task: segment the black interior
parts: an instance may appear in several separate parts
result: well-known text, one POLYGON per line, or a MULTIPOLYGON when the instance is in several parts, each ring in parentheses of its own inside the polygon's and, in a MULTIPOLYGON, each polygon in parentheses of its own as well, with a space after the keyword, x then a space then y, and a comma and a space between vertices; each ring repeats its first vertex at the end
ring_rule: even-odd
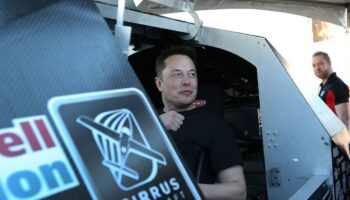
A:
POLYGON ((169 39, 167 33, 164 38, 159 37, 160 32, 157 39, 151 38, 146 39, 144 34, 142 37, 134 33, 132 40, 136 50, 142 49, 129 56, 129 61, 140 81, 144 87, 155 107, 159 109, 162 107, 161 96, 155 85, 154 79, 156 74, 154 69, 156 57, 162 48, 169 45, 174 44, 184 43, 195 47, 197 55, 197 69, 199 81, 199 86, 197 99, 203 99, 207 100, 206 106, 222 113, 227 121, 230 125, 234 133, 239 140, 243 161, 245 175, 247 183, 248 199, 266 199, 264 160, 261 132, 261 125, 258 112, 259 108, 259 96, 257 74, 256 67, 247 61, 232 53, 218 48, 198 44, 193 41, 189 41, 173 40, 174 36, 169 39), (143 37, 143 40, 139 39, 143 37))

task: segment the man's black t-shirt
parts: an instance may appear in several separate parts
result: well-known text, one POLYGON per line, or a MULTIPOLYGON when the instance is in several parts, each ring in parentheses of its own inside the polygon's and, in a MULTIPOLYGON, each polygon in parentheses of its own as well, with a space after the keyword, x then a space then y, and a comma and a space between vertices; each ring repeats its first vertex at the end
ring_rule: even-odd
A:
POLYGON ((219 172, 232 166, 241 165, 241 161, 240 152, 234 134, 222 117, 216 113, 208 110, 204 107, 200 107, 189 111, 181 112, 179 113, 185 116, 185 119, 182 126, 176 131, 169 131, 187 165, 200 183, 214 183, 219 172), (205 158, 201 166, 198 164, 201 156, 201 152, 205 152, 205 158))
POLYGON ((328 106, 334 113, 336 113, 335 109, 335 105, 347 102, 349 101, 349 90, 347 86, 341 79, 337 77, 335 72, 330 75, 330 76, 327 81, 326 84, 320 84, 320 90, 319 95, 321 98, 328 106))

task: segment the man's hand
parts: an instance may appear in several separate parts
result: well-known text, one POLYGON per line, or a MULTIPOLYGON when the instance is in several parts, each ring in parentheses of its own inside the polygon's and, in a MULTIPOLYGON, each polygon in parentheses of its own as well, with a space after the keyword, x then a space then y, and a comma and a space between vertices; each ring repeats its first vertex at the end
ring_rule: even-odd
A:
POLYGON ((350 136, 346 128, 344 127, 343 129, 334 135, 332 137, 333 142, 340 148, 350 161, 350 152, 349 148, 350 140, 350 136))
POLYGON ((179 129, 183 123, 184 118, 185 120, 184 116, 174 111, 169 111, 165 113, 160 115, 159 116, 163 124, 167 130, 170 130, 175 131, 179 129))

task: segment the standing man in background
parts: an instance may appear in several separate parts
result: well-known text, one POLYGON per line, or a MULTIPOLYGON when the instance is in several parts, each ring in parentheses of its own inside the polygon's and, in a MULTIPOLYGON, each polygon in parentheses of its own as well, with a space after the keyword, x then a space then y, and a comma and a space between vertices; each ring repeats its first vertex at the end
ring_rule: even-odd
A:
POLYGON ((350 142, 350 136, 348 131, 350 126, 349 107, 349 91, 347 86, 341 79, 337 77, 336 73, 333 71, 330 58, 328 54, 324 52, 318 51, 313 54, 312 64, 315 75, 322 80, 320 85, 319 96, 327 105, 338 117, 344 124, 347 130, 342 130, 336 134, 332 136, 332 140, 340 147, 347 156, 348 159, 350 159, 350 152, 349 148, 350 142))
POLYGON ((333 71, 330 58, 328 54, 324 52, 318 51, 313 54, 312 64, 315 75, 322 80, 320 86, 319 95, 321 98, 328 106, 338 117, 345 125, 349 131, 350 125, 349 88, 333 71))

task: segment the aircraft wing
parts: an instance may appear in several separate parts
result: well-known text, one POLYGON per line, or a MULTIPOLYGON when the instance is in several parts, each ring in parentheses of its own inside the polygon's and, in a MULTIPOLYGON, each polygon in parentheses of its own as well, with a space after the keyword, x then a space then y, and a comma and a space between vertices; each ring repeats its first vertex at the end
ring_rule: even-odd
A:
POLYGON ((80 116, 77 118, 77 122, 85 127, 89 129, 93 129, 105 134, 109 136, 118 141, 120 141, 121 136, 120 135, 120 134, 108 128, 97 122, 96 122, 90 118, 85 116, 80 116))
POLYGON ((165 157, 163 155, 152 149, 147 147, 144 145, 134 140, 131 140, 130 147, 138 151, 138 155, 139 154, 144 157, 151 159, 154 159, 161 164, 165 165, 166 163, 165 157))

